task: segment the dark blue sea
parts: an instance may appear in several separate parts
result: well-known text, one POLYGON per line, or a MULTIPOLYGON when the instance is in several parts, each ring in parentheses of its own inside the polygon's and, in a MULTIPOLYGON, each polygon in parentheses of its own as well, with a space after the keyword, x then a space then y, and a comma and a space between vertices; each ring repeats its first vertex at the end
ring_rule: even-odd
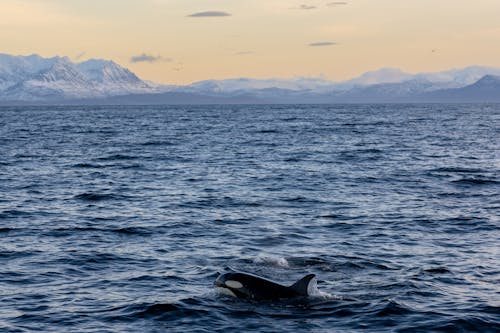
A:
POLYGON ((0 332, 466 332, 500 332, 500 105, 391 105, 338 105, 98 107, 1 107, 0 114, 0 332), (216 293, 212 283, 226 267, 253 273, 288 285, 308 273, 316 274, 322 295, 300 300, 254 302, 232 298, 216 293))

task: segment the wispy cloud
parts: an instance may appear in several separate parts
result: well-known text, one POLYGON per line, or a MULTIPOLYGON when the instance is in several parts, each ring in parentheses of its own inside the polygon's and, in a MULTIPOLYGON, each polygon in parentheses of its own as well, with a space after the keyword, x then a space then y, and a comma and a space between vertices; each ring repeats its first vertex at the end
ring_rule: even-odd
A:
POLYGON ((149 54, 143 53, 142 54, 134 56, 131 57, 130 62, 133 63, 138 63, 142 62, 153 63, 161 61, 168 62, 172 61, 173 60, 169 58, 165 58, 161 56, 154 56, 149 54))
POLYGON ((308 46, 315 47, 330 46, 337 45, 337 43, 335 42, 316 42, 312 43, 309 43, 308 46))
POLYGON ((220 11, 202 11, 204 12, 199 12, 188 15, 186 16, 191 17, 199 18, 206 17, 222 17, 231 16, 231 14, 226 12, 220 11))
POLYGON ((235 55, 247 55, 255 53, 252 51, 239 51, 241 52, 236 52, 235 55))
POLYGON ((330 7, 337 6, 346 5, 349 3, 342 1, 336 1, 334 2, 330 2, 326 4, 326 5, 330 7))
POLYGON ((316 6, 303 4, 304 5, 299 6, 298 9, 305 10, 317 9, 316 8, 316 6))

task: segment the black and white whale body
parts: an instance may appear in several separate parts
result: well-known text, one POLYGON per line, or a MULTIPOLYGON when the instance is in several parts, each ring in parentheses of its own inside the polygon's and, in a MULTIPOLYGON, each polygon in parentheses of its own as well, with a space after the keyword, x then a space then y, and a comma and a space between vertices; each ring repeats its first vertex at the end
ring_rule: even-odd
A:
POLYGON ((280 284, 252 274, 232 271, 220 275, 216 280, 214 284, 222 293, 236 297, 253 300, 275 300, 299 297, 307 297, 318 293, 317 288, 317 281, 314 274, 307 275, 290 286, 284 286, 280 284))

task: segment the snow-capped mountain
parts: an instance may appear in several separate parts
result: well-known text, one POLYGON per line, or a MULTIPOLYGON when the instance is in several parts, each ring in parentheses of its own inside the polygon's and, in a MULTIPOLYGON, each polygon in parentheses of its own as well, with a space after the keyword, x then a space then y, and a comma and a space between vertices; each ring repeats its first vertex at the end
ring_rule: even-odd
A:
POLYGON ((98 60, 94 59, 79 63, 74 63, 66 57, 43 58, 37 55, 25 56, 13 56, 5 54, 0 54, 0 99, 14 101, 35 101, 96 98, 111 96, 144 93, 153 93, 161 91, 161 86, 143 81, 130 71, 109 60, 98 60))
POLYGON ((0 54, 0 103, 50 103, 54 102, 93 103, 114 103, 138 101, 142 103, 191 103, 204 102, 237 103, 314 103, 356 102, 389 102, 448 101, 500 101, 499 68, 475 66, 439 72, 410 74, 394 68, 386 68, 368 72, 347 81, 335 82, 324 78, 260 79, 242 78, 198 81, 186 86, 161 85, 142 80, 131 71, 109 60, 93 59, 78 63, 73 62, 67 57, 44 58, 37 55, 19 56, 0 54))
POLYGON ((368 72, 347 81, 336 82, 321 78, 270 79, 253 79, 245 78, 218 80, 208 80, 195 82, 187 86, 179 86, 173 90, 194 93, 219 94, 228 94, 259 91, 273 88, 287 90, 308 92, 317 94, 332 93, 352 94, 357 91, 361 91, 369 87, 376 87, 386 90, 397 89, 401 95, 405 92, 420 93, 442 89, 461 88, 476 82, 486 75, 500 75, 500 68, 474 66, 461 69, 456 69, 433 73, 424 73, 410 74, 394 68, 386 68, 368 72))

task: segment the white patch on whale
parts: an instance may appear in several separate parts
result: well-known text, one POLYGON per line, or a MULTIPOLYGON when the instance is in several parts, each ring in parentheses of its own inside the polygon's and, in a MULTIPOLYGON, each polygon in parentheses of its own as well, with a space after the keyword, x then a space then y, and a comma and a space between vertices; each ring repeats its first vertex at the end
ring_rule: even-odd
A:
POLYGON ((241 289, 243 286, 240 282, 232 280, 227 280, 229 281, 225 281, 225 285, 230 288, 235 289, 241 289))
POLYGON ((216 288, 219 293, 224 295, 233 297, 237 297, 231 290, 227 288, 218 287, 216 288))

